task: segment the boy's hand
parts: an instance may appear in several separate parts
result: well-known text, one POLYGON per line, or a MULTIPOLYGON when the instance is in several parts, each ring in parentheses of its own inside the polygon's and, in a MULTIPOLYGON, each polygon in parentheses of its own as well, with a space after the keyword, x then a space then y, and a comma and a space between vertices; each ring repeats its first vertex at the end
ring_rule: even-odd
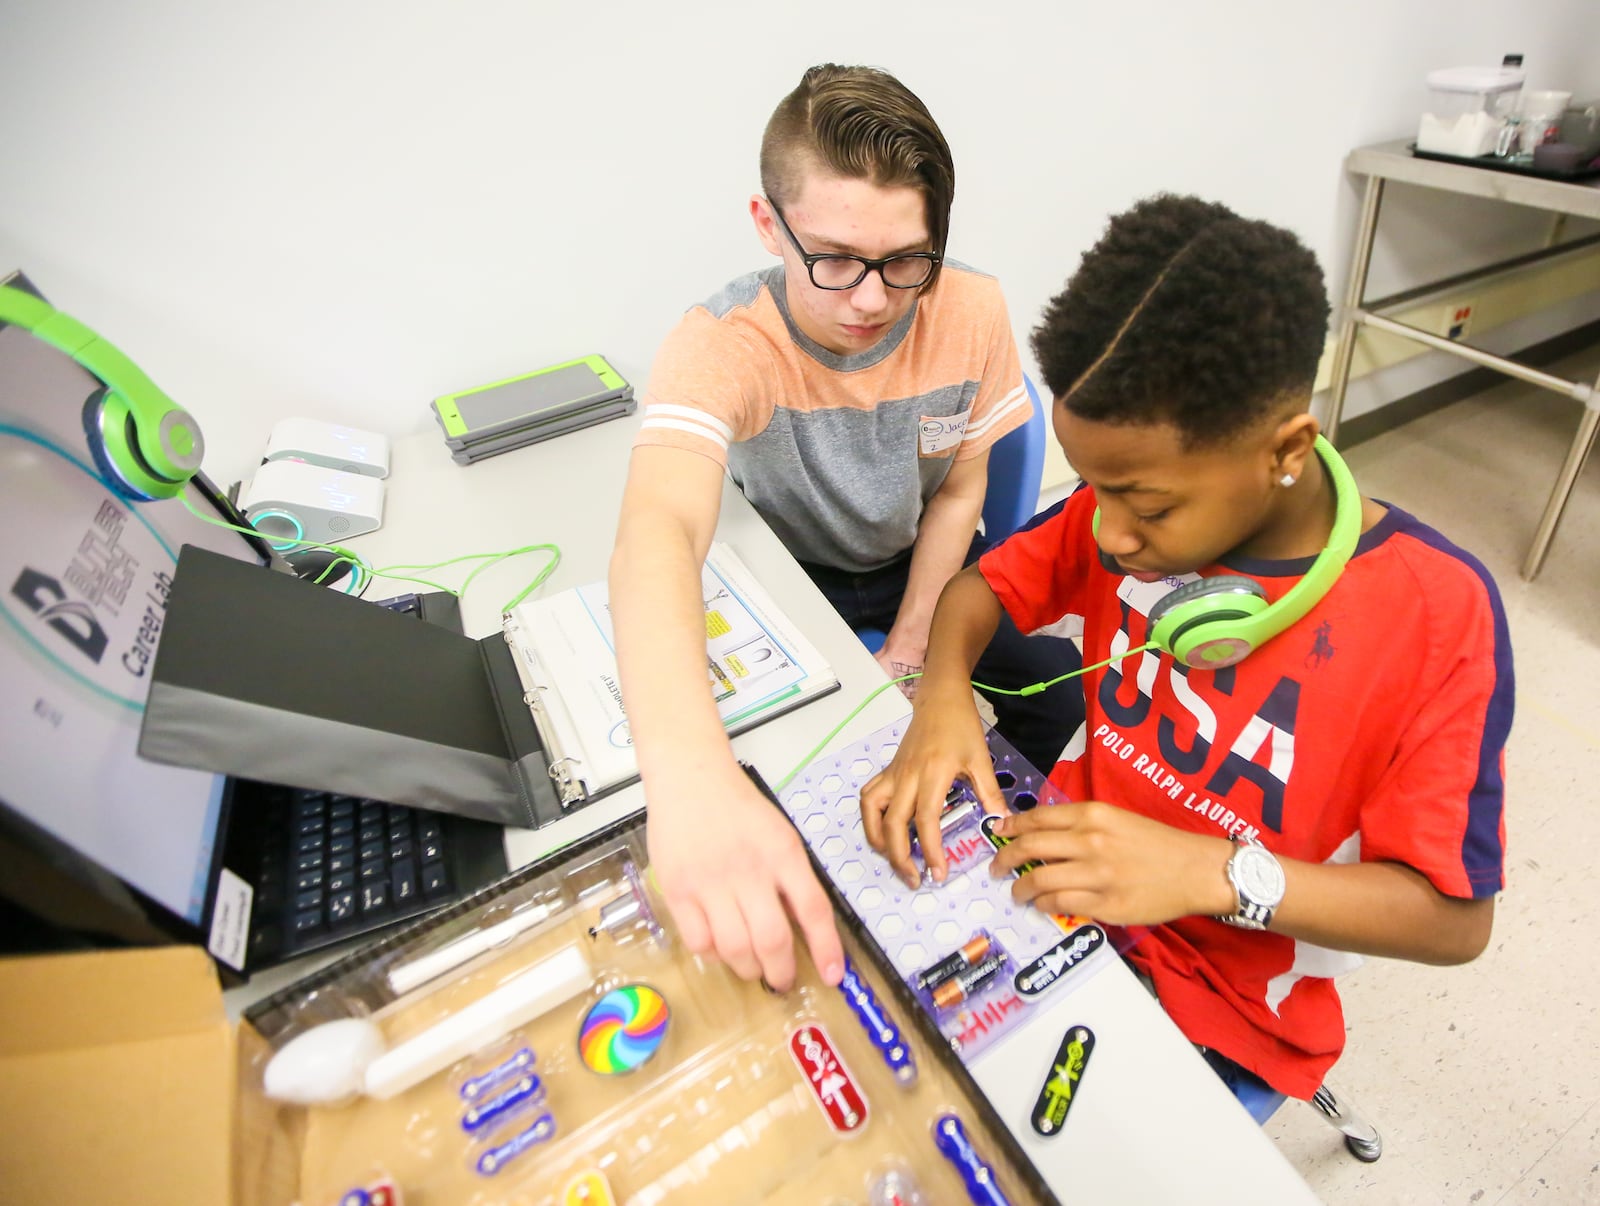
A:
POLYGON ((909 825, 914 815, 923 857, 936 882, 943 882, 948 872, 939 826, 940 813, 952 784, 958 777, 966 779, 988 812, 1005 813, 1004 799, 995 777, 981 721, 966 681, 960 680, 949 687, 929 686, 920 691, 913 718, 890 765, 863 786, 860 799, 864 833, 873 849, 881 853, 909 887, 915 888, 921 880, 910 853, 909 825))
POLYGON ((1012 840, 992 858, 991 874, 1007 874, 1031 860, 1045 864, 1018 879, 1012 889, 1013 898, 1049 913, 1078 914, 1117 925, 1154 925, 1186 916, 1232 914, 1236 903, 1225 870, 1234 847, 1226 838, 1190 833, 1101 801, 1046 805, 1001 821, 998 832, 1012 840))
POLYGON ((914 699, 923 667, 920 662, 912 663, 901 661, 885 647, 878 650, 874 657, 891 680, 898 680, 914 674, 920 676, 896 683, 904 698, 914 699))
MULTIPOLYGON (((891 679, 899 679, 909 674, 920 675, 923 670, 927 644, 926 631, 922 632, 921 640, 913 640, 900 637, 896 628, 888 634, 882 647, 873 656, 891 679)), ((908 699, 914 698, 921 678, 913 678, 898 684, 899 691, 908 699)))
POLYGON ((647 833, 652 870, 685 945, 697 955, 715 954, 744 980, 764 979, 773 990, 786 991, 794 984, 796 965, 790 916, 798 923, 823 981, 834 986, 842 976, 844 955, 828 897, 813 873, 800 838, 782 812, 769 802, 730 761, 730 772, 711 783, 697 783, 687 799, 667 800, 658 792, 652 796, 647 833))

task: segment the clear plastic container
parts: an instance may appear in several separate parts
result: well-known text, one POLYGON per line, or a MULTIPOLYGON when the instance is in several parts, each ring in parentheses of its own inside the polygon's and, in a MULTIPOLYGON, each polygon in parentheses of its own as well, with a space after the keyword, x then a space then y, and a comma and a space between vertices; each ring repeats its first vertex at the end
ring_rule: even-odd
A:
POLYGON ((1473 158, 1494 152, 1501 132, 1514 109, 1526 76, 1519 67, 1462 67, 1437 70, 1427 75, 1428 100, 1420 121, 1416 144, 1417 150, 1473 158))

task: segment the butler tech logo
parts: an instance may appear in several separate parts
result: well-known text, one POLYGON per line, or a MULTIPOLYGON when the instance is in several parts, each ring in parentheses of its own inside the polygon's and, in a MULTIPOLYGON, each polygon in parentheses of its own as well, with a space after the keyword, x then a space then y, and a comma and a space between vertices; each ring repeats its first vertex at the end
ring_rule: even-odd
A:
POLYGON ((139 511, 111 494, 89 467, 40 437, 0 421, 0 478, 7 480, 5 493, 25 496, 30 521, 10 528, 0 555, 0 607, 10 631, 59 672, 97 694, 129 708, 142 708, 148 689, 150 668, 165 619, 175 554, 139 511))

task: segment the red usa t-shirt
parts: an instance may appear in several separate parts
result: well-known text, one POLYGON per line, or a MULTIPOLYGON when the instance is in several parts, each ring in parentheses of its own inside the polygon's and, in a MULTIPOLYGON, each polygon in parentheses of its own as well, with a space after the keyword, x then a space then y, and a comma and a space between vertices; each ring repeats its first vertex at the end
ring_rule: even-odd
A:
MULTIPOLYGON (((1444 895, 1489 898, 1503 886, 1503 751, 1513 712, 1513 672, 1507 624, 1497 589, 1483 565, 1414 517, 1392 506, 1359 546, 1328 594, 1299 621, 1232 668, 1191 670, 1164 653, 1145 652, 1084 675, 1088 719, 1049 776, 1069 799, 1099 799, 1192 832, 1247 837, 1286 857, 1320 863, 1399 862, 1419 871, 1444 895)), ((1291 1096, 1309 1099, 1343 1049, 1344 1024, 1333 976, 1361 960, 1276 933, 1246 931, 1198 915, 1153 928, 1128 958, 1151 977, 1164 1007, 1191 1041, 1219 1050, 1291 1096)), ((1141 584, 1102 563, 1091 530, 1095 496, 1087 487, 981 558, 980 569, 1020 630, 1082 637, 1085 665, 1147 643, 1147 612, 1178 580, 1141 584)), ((1232 562, 1201 571, 1249 575, 1276 601, 1310 568, 1310 560, 1232 562)))

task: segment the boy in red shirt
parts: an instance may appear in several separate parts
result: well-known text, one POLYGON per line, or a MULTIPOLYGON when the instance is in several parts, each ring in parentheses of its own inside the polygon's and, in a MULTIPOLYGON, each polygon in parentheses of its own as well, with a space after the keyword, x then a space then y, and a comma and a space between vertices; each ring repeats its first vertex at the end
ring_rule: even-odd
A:
POLYGON ((1001 831, 1015 840, 992 860, 997 875, 1036 859, 1045 864, 1018 879, 1013 894, 1042 908, 1152 929, 1127 956, 1189 1039, 1292 1096, 1310 1098, 1343 1048, 1344 1024, 1332 977, 1367 953, 1447 965, 1472 960, 1487 946, 1503 864, 1503 752, 1512 717, 1513 679, 1507 626, 1496 587, 1481 563, 1405 512, 1350 491, 1341 499, 1308 408, 1329 311, 1316 259, 1290 233, 1193 198, 1158 196, 1115 218, 1034 331, 1033 347, 1052 396, 1055 433, 1084 487, 951 581, 938 603, 912 722, 893 763, 861 793, 867 838, 912 880, 906 823, 915 815, 924 850, 939 851, 937 815, 952 778, 966 777, 992 811, 1004 811, 967 678, 1003 610, 1021 630, 1082 637, 1086 674, 1087 722, 1049 776, 1072 802, 1008 818, 1001 831), (1304 578, 1316 588, 1310 609, 1235 664, 1196 668, 1149 643, 1169 591, 1226 573, 1274 603, 1304 578), (1343 513, 1355 548, 1329 585, 1310 570, 1343 513))

